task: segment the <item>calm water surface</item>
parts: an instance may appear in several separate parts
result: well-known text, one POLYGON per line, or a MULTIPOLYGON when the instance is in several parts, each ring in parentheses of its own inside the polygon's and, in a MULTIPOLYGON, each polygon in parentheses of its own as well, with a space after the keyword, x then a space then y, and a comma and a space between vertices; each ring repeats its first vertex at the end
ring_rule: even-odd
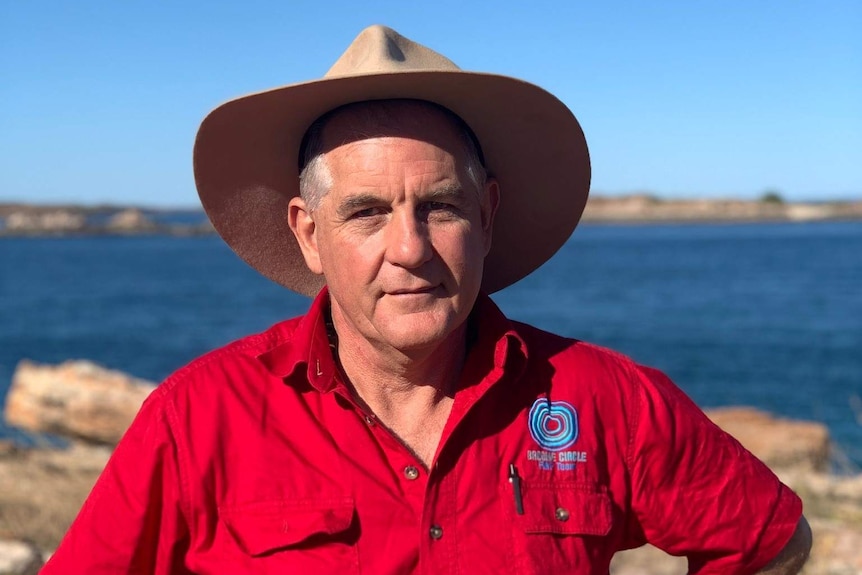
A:
MULTIPOLYGON (((846 455, 862 465, 862 414, 854 411, 862 396, 862 223, 820 223, 693 226, 581 226, 566 246, 539 272, 493 297, 508 315, 558 333, 606 345, 665 371, 702 406, 748 404, 788 416, 825 422, 846 455)), ((17 361, 23 358, 52 363, 83 357, 156 382, 205 351, 304 311, 310 303, 257 275, 215 237, 175 238, 100 238, 0 239, 0 395, 5 394, 17 361)), ((15 433, 0 427, 0 435, 15 433)))

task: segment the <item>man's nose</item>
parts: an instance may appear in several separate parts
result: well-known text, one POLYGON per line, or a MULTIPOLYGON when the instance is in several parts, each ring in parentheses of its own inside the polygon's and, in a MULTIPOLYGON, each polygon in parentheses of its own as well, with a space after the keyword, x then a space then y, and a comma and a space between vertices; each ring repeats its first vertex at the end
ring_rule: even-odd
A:
POLYGON ((415 268, 428 261, 433 253, 426 223, 419 219, 416 214, 408 213, 393 214, 388 224, 386 235, 386 259, 392 264, 407 268, 415 268))

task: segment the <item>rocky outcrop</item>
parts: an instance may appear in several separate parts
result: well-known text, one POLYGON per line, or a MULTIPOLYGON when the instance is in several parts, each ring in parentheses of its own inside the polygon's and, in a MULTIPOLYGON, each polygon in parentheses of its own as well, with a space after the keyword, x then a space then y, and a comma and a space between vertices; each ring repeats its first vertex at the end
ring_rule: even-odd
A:
POLYGON ((123 434, 145 398, 156 387, 153 383, 131 377, 121 372, 106 369, 88 361, 70 361, 57 366, 40 365, 24 360, 17 366, 7 398, 5 414, 6 421, 11 425, 31 431, 49 433, 105 444, 115 444, 123 434))
POLYGON ((163 210, 134 208, 110 205, 94 206, 59 205, 35 205, 0 203, 0 237, 79 236, 153 235, 194 236, 216 233, 201 210, 163 210))
POLYGON ((589 198, 583 217, 584 222, 642 223, 651 222, 744 222, 773 221, 807 221, 853 219, 862 218, 862 201, 848 202, 801 203, 724 199, 665 200, 645 193, 614 197, 594 195, 589 198))
POLYGON ((25 542, 19 541, 10 541, 0 540, 0 575, 36 575, 41 567, 42 563, 41 555, 38 549, 34 546, 25 542))
POLYGON ((5 218, 5 232, 10 233, 18 233, 28 235, 37 233, 54 234, 62 234, 81 231, 86 225, 86 220, 83 215, 62 210, 56 210, 39 213, 24 211, 14 212, 5 218))
MULTIPOLYGON (((837 476, 824 473, 805 473, 797 470, 796 472, 779 472, 778 474, 782 481, 793 488, 796 493, 802 498, 805 504, 806 514, 844 525, 852 525, 862 530, 862 475, 837 476)), ((862 553, 862 541, 860 541, 860 553, 862 553)))
POLYGON ((830 439, 828 429, 825 425, 816 422, 781 419, 753 408, 742 407, 707 410, 707 414, 713 422, 736 438, 750 451, 776 472, 789 471, 800 472, 826 472, 830 464, 830 439))
MULTIPOLYGON (((16 449, 0 452, 0 539, 8 543, 25 542, 44 553, 50 552, 56 547, 78 512, 111 454, 112 448, 108 446, 96 446, 73 441, 67 449, 16 449)), ((0 546, 0 561, 7 557, 0 546)), ((21 549, 12 545, 7 550, 21 549)), ((13 555, 19 557, 17 550, 13 555)))
POLYGON ((157 230, 156 224, 151 220, 139 209, 126 209, 110 217, 105 228, 111 231, 123 233, 138 233, 157 230))

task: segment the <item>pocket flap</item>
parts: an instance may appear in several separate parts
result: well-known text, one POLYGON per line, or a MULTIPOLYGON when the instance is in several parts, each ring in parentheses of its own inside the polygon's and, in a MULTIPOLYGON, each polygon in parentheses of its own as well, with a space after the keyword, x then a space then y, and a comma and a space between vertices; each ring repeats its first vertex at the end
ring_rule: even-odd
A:
POLYGON ((602 486, 583 483, 533 483, 523 482, 522 493, 524 514, 515 516, 526 533, 542 533, 580 535, 606 535, 611 531, 612 517, 611 501, 606 489, 602 486))
POLYGON ((252 556, 259 556, 278 549, 298 545, 315 536, 331 536, 346 531, 354 520, 355 506, 352 498, 346 497, 337 499, 315 500, 272 501, 251 503, 219 510, 220 517, 228 531, 243 551, 252 556))

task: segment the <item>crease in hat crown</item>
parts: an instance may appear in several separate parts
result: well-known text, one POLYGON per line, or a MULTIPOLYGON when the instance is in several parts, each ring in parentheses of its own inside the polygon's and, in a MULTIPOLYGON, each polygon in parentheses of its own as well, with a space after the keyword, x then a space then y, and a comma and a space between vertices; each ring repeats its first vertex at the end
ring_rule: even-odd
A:
POLYGON ((391 28, 380 25, 373 25, 363 30, 327 72, 324 77, 329 78, 363 75, 423 71, 451 71, 458 72, 462 70, 446 57, 401 35, 391 28))

